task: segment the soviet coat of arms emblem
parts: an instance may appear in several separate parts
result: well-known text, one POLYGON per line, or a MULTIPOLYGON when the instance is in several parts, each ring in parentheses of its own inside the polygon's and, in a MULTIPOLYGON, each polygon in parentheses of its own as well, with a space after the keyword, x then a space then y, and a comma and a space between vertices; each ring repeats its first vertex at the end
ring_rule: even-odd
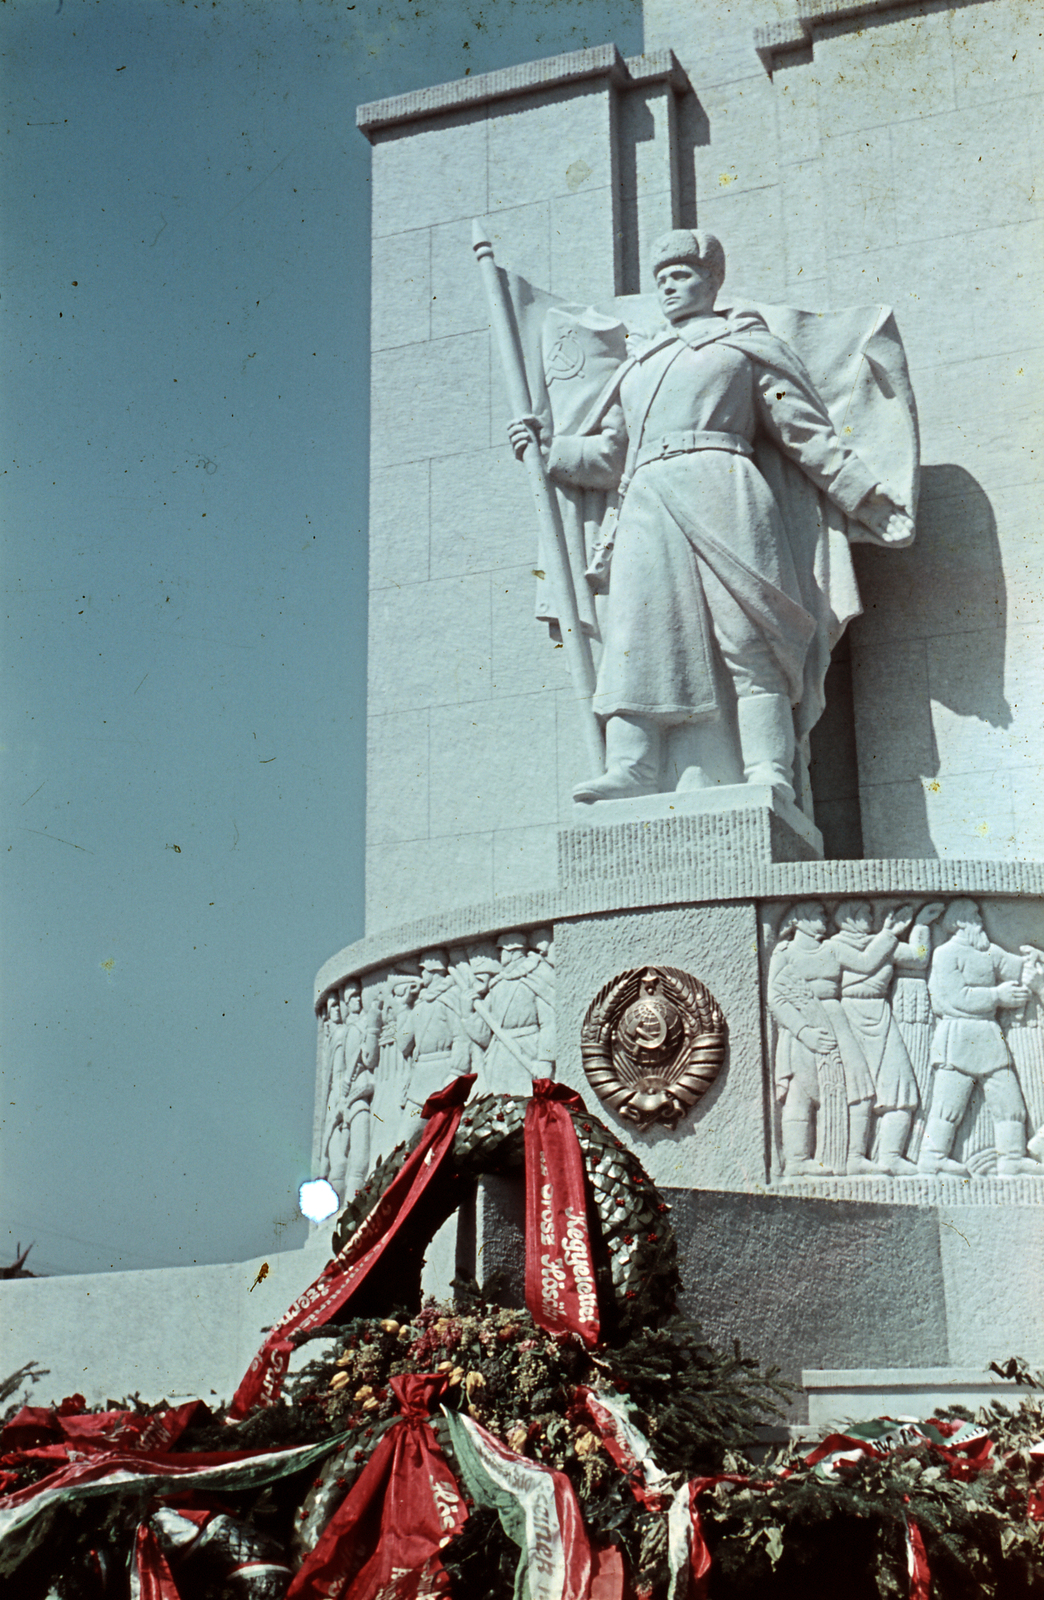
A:
POLYGON ((623 1118, 643 1129, 658 1121, 673 1129, 709 1088, 724 1062, 727 1028, 723 1012, 707 988, 694 976, 673 967, 646 966, 626 971, 605 985, 588 1008, 581 1030, 581 1054, 587 1077, 601 1100, 623 1118))

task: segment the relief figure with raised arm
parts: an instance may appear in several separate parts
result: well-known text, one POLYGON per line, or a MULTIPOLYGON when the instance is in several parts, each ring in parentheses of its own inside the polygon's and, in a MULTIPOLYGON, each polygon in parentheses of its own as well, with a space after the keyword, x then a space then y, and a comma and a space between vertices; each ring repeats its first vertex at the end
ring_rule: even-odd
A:
POLYGON ((873 913, 867 900, 844 901, 834 910, 836 932, 829 942, 841 965, 841 1006, 867 1063, 873 1083, 878 1127, 874 1167, 893 1176, 914 1176, 918 1169, 906 1152, 919 1097, 918 1084, 903 1037, 891 1010, 890 993, 897 965, 927 967, 932 924, 944 910, 941 902, 928 905, 914 918, 910 907, 892 912, 888 944, 873 934, 873 913), (913 926, 904 940, 898 934, 913 918, 913 926), (869 951, 876 951, 876 965, 868 965, 869 951))
MULTIPOLYGON (((794 907, 783 918, 769 968, 767 993, 769 1008, 779 1028, 775 1069, 776 1092, 781 1104, 781 1138, 786 1176, 830 1175, 869 1176, 881 1170, 869 1157, 876 1092, 866 1054, 842 1000, 844 979, 850 972, 864 979, 883 968, 898 947, 900 931, 910 923, 910 910, 889 913, 881 930, 866 940, 845 941, 839 949, 836 939, 827 939, 827 916, 821 902, 805 902, 794 907)), ((910 1090, 896 1082, 894 1098, 908 1100, 910 1090)), ((902 1170, 894 1156, 887 1170, 902 1170)))

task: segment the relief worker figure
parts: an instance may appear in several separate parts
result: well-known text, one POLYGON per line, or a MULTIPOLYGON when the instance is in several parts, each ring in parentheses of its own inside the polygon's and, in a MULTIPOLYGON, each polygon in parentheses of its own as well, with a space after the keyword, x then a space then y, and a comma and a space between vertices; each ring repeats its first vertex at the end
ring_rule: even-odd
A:
POLYGON ((1026 1106, 1005 1038, 997 1019, 999 1011, 1018 1011, 1029 1001, 1044 955, 1027 944, 1017 956, 992 943, 984 928, 980 908, 972 899, 953 900, 942 918, 942 931, 949 936, 933 953, 928 990, 937 1020, 932 1043, 933 1079, 931 1103, 918 1163, 921 1172, 970 1176, 967 1167, 950 1157, 954 1140, 976 1082, 981 1083, 987 1107, 994 1121, 998 1176, 1044 1175, 1044 1167, 1027 1154, 1026 1106))
POLYGON ((796 905, 784 919, 769 968, 768 1005, 780 1028, 776 1059, 776 1093, 782 1102, 781 1131, 785 1175, 871 1175, 879 1169, 867 1158, 876 1092, 866 1060, 840 999, 845 970, 871 974, 895 951, 904 913, 890 913, 881 931, 861 950, 847 950, 844 965, 832 941, 826 941, 827 917, 820 902, 796 905), (847 1127, 842 1124, 838 1103, 842 1093, 847 1107, 847 1127))
POLYGON ((837 931, 828 942, 842 966, 841 1006, 869 1068, 875 1091, 875 1115, 880 1119, 875 1168, 895 1176, 915 1176, 918 1168, 905 1154, 919 1098, 917 1082, 902 1035, 892 1013, 889 996, 897 964, 902 962, 906 971, 929 965, 930 924, 942 914, 942 902, 926 906, 919 914, 905 943, 895 936, 903 920, 909 920, 909 910, 893 913, 891 949, 883 949, 877 966, 866 969, 866 953, 875 943, 870 903, 856 900, 841 903, 833 914, 837 931))
MULTIPOLYGON (((774 786, 793 801, 795 730, 792 709, 806 695, 805 666, 811 643, 824 623, 805 604, 786 527, 773 489, 754 461, 755 437, 765 436, 842 512, 863 528, 859 536, 889 545, 907 545, 914 535, 910 511, 892 500, 863 459, 839 437, 803 363, 753 309, 722 316, 713 307, 725 275, 724 250, 711 233, 675 230, 655 243, 652 262, 660 305, 671 328, 622 365, 601 414, 589 429, 551 439, 546 463, 558 484, 619 491, 621 502, 602 621, 603 642, 593 706, 606 731, 606 769, 573 790, 585 803, 659 791, 666 731, 680 724, 696 724, 697 741, 718 739, 712 728, 735 697, 740 766, 746 782, 774 786)), ((540 431, 535 416, 510 423, 508 434, 517 456, 540 431)), ((698 758, 687 767, 677 787, 699 787, 710 781, 698 758)))

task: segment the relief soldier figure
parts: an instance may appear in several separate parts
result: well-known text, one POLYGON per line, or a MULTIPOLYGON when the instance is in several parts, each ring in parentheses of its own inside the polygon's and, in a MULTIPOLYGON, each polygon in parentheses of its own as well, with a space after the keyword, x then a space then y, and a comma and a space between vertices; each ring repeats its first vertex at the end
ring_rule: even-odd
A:
POLYGON ((533 1078, 555 1076, 555 1001, 552 970, 538 951, 528 951, 526 935, 520 931, 502 934, 497 941, 501 954, 500 968, 491 976, 487 994, 473 997, 473 1012, 484 1028, 485 1055, 480 1064, 476 1093, 507 1093, 530 1095, 533 1078))
MULTIPOLYGON (((769 967, 768 1004, 780 1028, 776 1061, 776 1087, 782 1104, 781 1131, 786 1175, 870 1175, 880 1170, 868 1156, 876 1091, 866 1055, 841 998, 846 973, 867 979, 888 964, 911 917, 909 910, 888 913, 883 928, 859 947, 862 940, 827 941, 827 917, 820 902, 796 905, 784 919, 769 967), (842 1122, 841 1107, 847 1107, 847 1118, 842 1122)), ((909 1098, 909 1084, 904 1091, 897 1080, 894 1098, 909 1098)), ((889 1166, 902 1170, 892 1153, 889 1166)))
POLYGON ((363 1010, 359 980, 352 980, 346 985, 341 998, 342 1035, 339 1057, 340 1074, 334 1081, 330 1105, 330 1126, 326 1141, 325 1165, 329 1181, 342 1199, 354 1193, 364 1182, 369 1169, 370 1149, 370 1113, 376 1082, 374 1074, 380 1051, 381 1013, 379 1005, 363 1010))
POLYGON ((410 1063, 404 1053, 403 1040, 413 1040, 412 1012, 422 984, 419 975, 399 968, 390 972, 379 988, 382 1024, 379 1039, 379 1057, 371 1114, 370 1165, 387 1155, 399 1141, 413 1133, 415 1125, 409 1124, 403 1109, 410 1063))
POLYGON ((344 1050, 345 1026, 342 1015, 341 996, 337 989, 326 995, 321 1030, 321 1086, 319 1092, 323 1120, 321 1133, 318 1176, 329 1177, 329 1147, 334 1104, 344 1072, 344 1050))

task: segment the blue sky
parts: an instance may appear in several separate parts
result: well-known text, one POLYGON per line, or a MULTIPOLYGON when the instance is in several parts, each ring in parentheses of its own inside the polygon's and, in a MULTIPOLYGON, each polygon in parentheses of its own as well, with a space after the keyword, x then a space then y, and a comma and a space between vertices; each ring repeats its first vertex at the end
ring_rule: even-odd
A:
POLYGON ((0 16, 5 152, 0 207, 0 500, 3 530, 2 863, 3 1104, 0 1256, 35 1241, 29 1264, 40 1272, 78 1272, 240 1259, 303 1242, 295 1194, 309 1166, 315 1041, 310 985, 319 965, 362 932, 368 407, 369 146, 353 125, 356 103, 613 39, 627 55, 641 50, 640 7, 632 0, 495 0, 489 5, 266 0, 5 0, 0 16))

